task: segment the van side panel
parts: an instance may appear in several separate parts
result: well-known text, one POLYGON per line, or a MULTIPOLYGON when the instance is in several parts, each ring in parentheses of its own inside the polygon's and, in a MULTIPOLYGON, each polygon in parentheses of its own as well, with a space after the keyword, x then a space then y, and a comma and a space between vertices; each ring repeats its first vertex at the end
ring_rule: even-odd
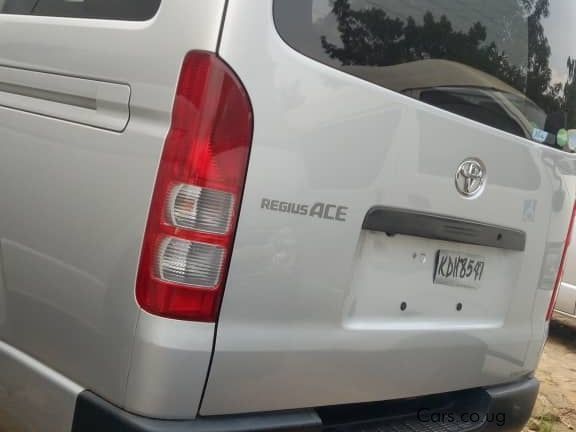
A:
MULTIPOLYGON (((191 328, 189 338, 150 344, 158 334, 179 336, 180 323, 139 321, 140 310, 135 299, 135 281, 142 239, 161 152, 170 122, 175 90, 183 58, 192 49, 216 51, 225 0, 207 2, 200 0, 164 0, 155 18, 144 22, 10 15, 0 15, 0 63, 3 67, 114 84, 130 90, 129 122, 123 131, 110 131, 94 122, 89 126, 57 118, 49 113, 32 113, 19 109, 0 107, 0 237, 5 286, 0 286, 0 340, 116 405, 160 417, 194 417, 211 353, 213 325, 191 328), (186 401, 166 412, 165 405, 154 405, 133 392, 135 379, 162 385, 176 381, 183 371, 175 368, 166 373, 156 359, 187 351, 193 353, 185 373, 188 386, 182 385, 172 397, 186 401), (127 382, 131 368, 135 370, 130 387, 127 382)), ((57 401, 48 397, 60 383, 46 379, 34 390, 48 407, 57 401)), ((17 398, 18 389, 11 380, 0 380, 8 395, 17 398)), ((69 103, 90 119, 89 108, 77 108, 70 97, 55 106, 69 103)), ((136 389, 148 389, 146 382, 139 382, 136 389)), ((34 405, 24 403, 23 409, 34 410, 34 405)))
POLYGON ((82 388, 64 377, 23 353, 0 341, 0 430, 6 427, 8 432, 23 432, 28 431, 59 432, 71 430, 76 399, 82 388))
POLYGON ((190 419, 195 417, 199 406, 211 357, 214 333, 214 324, 171 320, 154 316, 142 311, 138 324, 127 389, 125 409, 130 412, 148 417, 174 419, 190 419))

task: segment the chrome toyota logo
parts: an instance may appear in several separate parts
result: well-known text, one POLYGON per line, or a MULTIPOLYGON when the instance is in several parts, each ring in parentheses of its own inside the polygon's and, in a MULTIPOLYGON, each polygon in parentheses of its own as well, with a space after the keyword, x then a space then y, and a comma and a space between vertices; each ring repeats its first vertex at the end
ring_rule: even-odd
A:
POLYGON ((470 158, 461 163, 456 172, 455 184, 459 193, 466 198, 474 198, 480 195, 484 190, 486 182, 486 169, 483 163, 479 160, 475 158, 470 158))

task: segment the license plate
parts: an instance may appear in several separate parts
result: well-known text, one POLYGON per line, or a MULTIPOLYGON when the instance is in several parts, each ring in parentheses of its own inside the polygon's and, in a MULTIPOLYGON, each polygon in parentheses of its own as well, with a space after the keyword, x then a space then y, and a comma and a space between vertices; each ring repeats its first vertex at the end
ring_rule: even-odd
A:
POLYGON ((479 288, 481 285, 486 266, 486 261, 484 257, 443 250, 439 250, 437 254, 436 264, 434 276, 434 283, 437 284, 475 288, 479 288))

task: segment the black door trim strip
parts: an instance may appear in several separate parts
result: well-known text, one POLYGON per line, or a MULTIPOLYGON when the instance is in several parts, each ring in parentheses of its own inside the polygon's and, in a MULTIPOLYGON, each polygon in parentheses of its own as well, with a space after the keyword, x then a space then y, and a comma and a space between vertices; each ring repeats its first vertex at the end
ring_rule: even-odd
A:
POLYGON ((362 226, 363 230, 382 232, 392 236, 397 234, 469 244, 485 246, 516 251, 524 251, 526 244, 526 235, 523 231, 480 222, 429 213, 386 207, 373 207, 367 212, 362 226))

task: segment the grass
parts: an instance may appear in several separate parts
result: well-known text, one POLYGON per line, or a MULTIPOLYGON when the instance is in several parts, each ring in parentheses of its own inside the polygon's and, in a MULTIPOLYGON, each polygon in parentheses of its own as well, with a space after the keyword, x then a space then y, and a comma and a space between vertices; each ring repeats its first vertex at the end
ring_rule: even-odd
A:
POLYGON ((558 415, 548 412, 547 413, 533 418, 528 425, 528 429, 532 431, 541 432, 553 432, 556 425, 560 422, 560 418, 558 415))

